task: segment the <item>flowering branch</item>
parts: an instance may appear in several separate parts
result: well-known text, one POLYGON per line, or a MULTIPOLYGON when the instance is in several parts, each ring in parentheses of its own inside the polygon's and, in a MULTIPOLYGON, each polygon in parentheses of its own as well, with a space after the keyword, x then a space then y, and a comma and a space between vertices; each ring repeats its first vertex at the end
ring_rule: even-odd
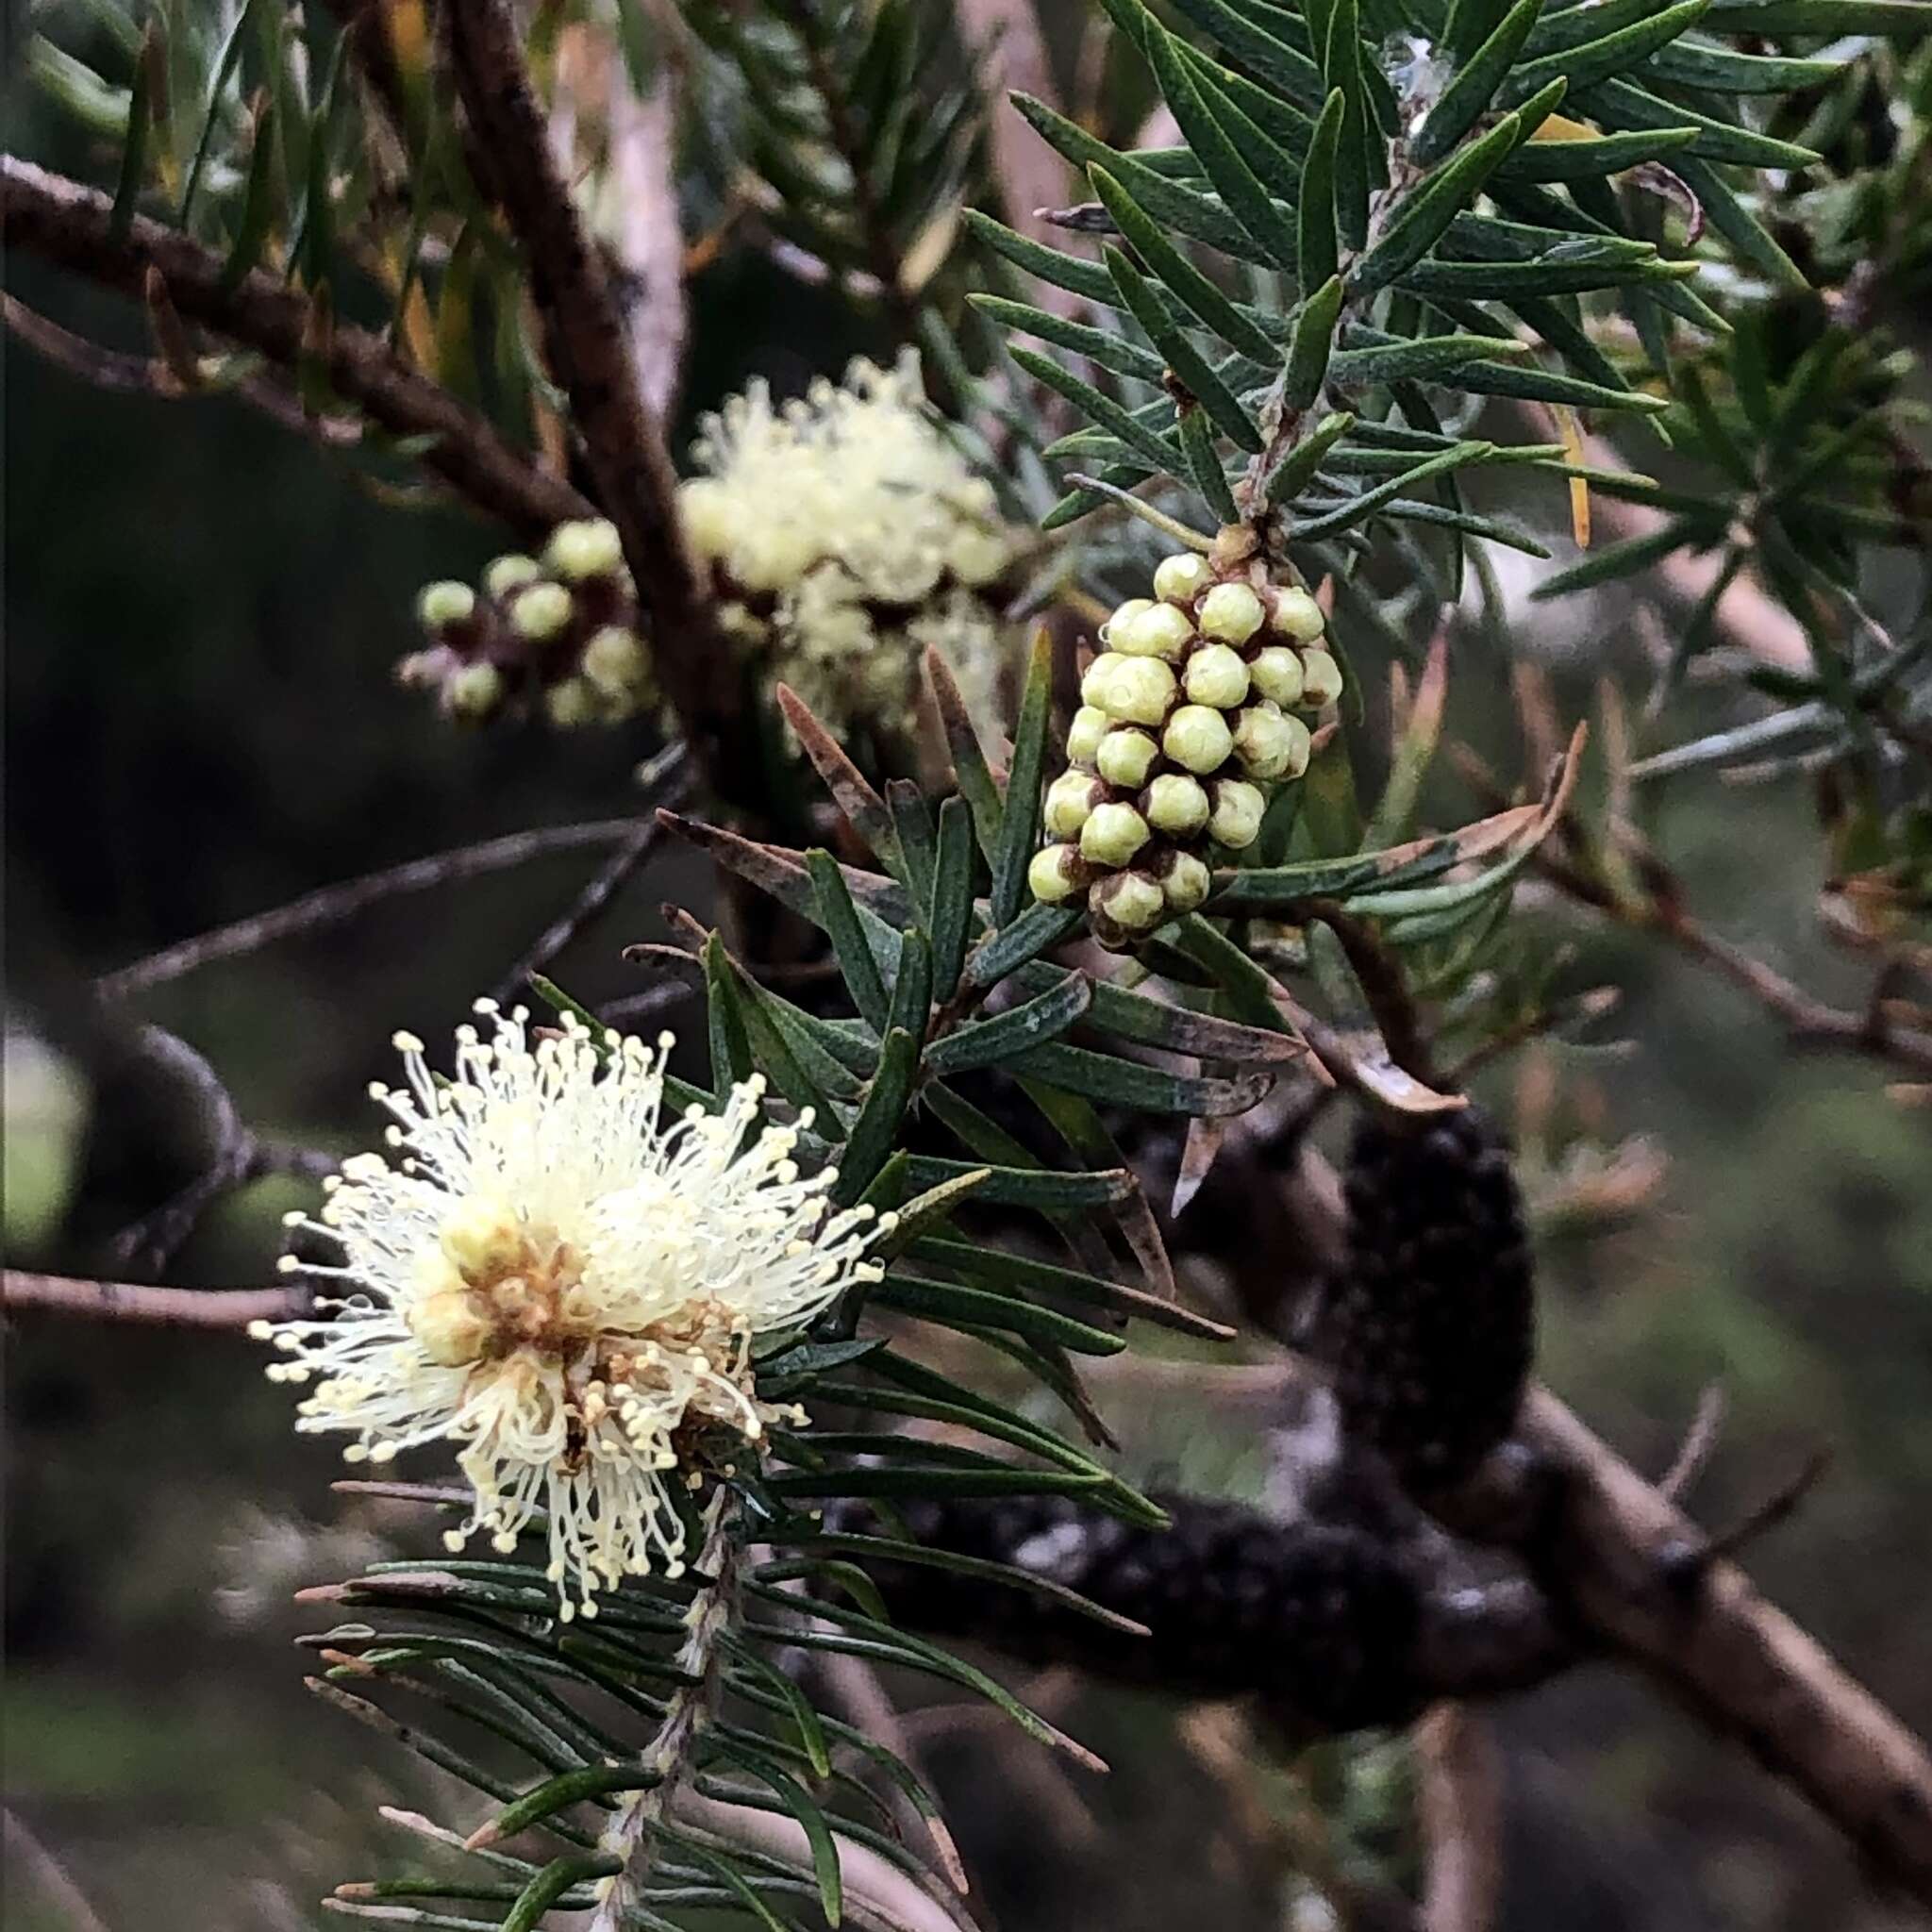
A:
POLYGON ((321 359, 335 389, 394 436, 432 438, 419 460, 474 506, 533 536, 588 511, 579 492, 505 441, 491 422, 406 362, 379 338, 339 318, 318 334, 312 305, 277 276, 258 269, 231 283, 220 258, 190 236, 138 215, 117 235, 111 199, 106 194, 10 155, 0 157, 0 241, 140 299, 151 274, 158 274, 170 303, 183 316, 290 369, 311 353, 321 359))

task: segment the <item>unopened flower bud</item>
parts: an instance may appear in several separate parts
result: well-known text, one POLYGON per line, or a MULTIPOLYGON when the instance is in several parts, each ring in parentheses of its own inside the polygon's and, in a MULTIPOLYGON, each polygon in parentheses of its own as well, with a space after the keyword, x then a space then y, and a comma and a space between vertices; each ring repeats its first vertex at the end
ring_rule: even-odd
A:
POLYGON ((466 722, 484 722, 498 709, 505 697, 505 682, 501 674, 495 667, 486 663, 465 665, 451 676, 444 688, 445 702, 451 715, 466 722))
POLYGON ((1086 821, 1080 835, 1080 855, 1092 863, 1108 866, 1125 866, 1141 849, 1150 837, 1147 824, 1134 806, 1117 801, 1099 805, 1086 821))
POLYGON ((515 1210, 504 1203, 480 1193, 457 1197, 438 1229, 439 1243, 444 1257, 469 1284, 488 1284, 491 1278, 512 1267, 525 1253, 525 1237, 515 1210))
POLYGON ((1171 719, 1162 738, 1162 748, 1169 758, 1185 769, 1201 774, 1219 769, 1232 751, 1232 732, 1219 708, 1193 703, 1179 707, 1171 719))
POLYGON ((1118 666, 1105 685, 1101 705, 1113 720, 1156 726, 1165 719, 1176 694, 1177 683, 1172 668, 1159 658, 1119 658, 1118 666))
POLYGON ((534 558, 521 554, 510 554, 495 558, 486 569, 483 581, 486 591, 492 599, 505 600, 516 590, 538 581, 542 570, 534 558))
POLYGON ((1100 774, 1111 784, 1137 791, 1145 781, 1149 771, 1158 756, 1158 748, 1151 736, 1140 729, 1123 728, 1110 731, 1102 741, 1094 760, 1100 774))
POLYGON ((1223 582, 1209 591, 1201 604, 1197 617, 1202 635, 1234 644, 1243 643, 1260 628, 1266 614, 1260 599, 1248 585, 1236 582, 1223 582))
POLYGON ((1174 837, 1190 837, 1199 832, 1208 823, 1210 808, 1207 791, 1198 779, 1182 774, 1167 773, 1157 776, 1147 788, 1141 805, 1149 823, 1158 830, 1174 837))
POLYGON ((1254 690, 1258 695, 1285 708, 1296 705, 1302 698, 1304 678, 1301 658, 1293 649, 1285 645, 1267 645, 1257 652, 1248 665, 1254 690))
POLYGON ((480 1298, 467 1288, 459 1285, 438 1291, 408 1305, 404 1319, 408 1329, 431 1361, 442 1367, 460 1367, 478 1361, 491 1338, 494 1323, 479 1304, 480 1298))
POLYGON ((732 493, 715 478, 700 476, 686 480, 678 487, 678 506, 687 540, 696 555, 709 558, 724 556, 730 549, 735 532, 732 493))
POLYGON ((1069 727, 1066 742, 1066 756, 1071 763, 1089 764, 1093 760, 1100 743, 1112 725, 1107 713, 1096 706, 1089 704, 1077 708, 1069 727))
POLYGON ((1208 824, 1209 836, 1228 849, 1243 849, 1257 838, 1265 808, 1265 797, 1257 786, 1241 780, 1225 779, 1218 781, 1212 789, 1212 809, 1208 824))
POLYGON ((1070 839, 1078 835, 1103 791, 1092 778, 1082 773, 1069 772, 1058 776, 1048 789, 1043 806, 1043 822, 1049 834, 1057 839, 1070 839))
POLYGON ((587 643, 581 660, 583 675, 599 692, 615 700, 633 697, 648 674, 648 658, 641 640, 623 625, 608 625, 599 629, 587 643))
POLYGON ((1191 604, 1211 584, 1213 572, 1207 558, 1194 551, 1174 554, 1163 559, 1154 572, 1153 586, 1157 598, 1174 604, 1191 604))
POLYGON ((1091 902, 1096 911, 1127 932, 1148 932, 1168 916, 1165 896, 1159 884, 1145 873, 1135 871, 1117 874, 1098 883, 1091 902))
POLYGON ((1116 628, 1129 624, 1141 613, 1152 608, 1153 600, 1146 598, 1133 598, 1124 602, 1116 608, 1106 622, 1099 627, 1098 638, 1104 645, 1112 645, 1116 628))
POLYGON ((1276 590, 1273 616, 1274 627, 1299 642, 1308 642, 1322 636, 1326 622, 1318 604, 1307 591, 1299 587, 1286 587, 1276 590))
POLYGON ((1191 703, 1226 708, 1239 705, 1248 694, 1250 680, 1249 669, 1238 652, 1224 642, 1204 645, 1190 656, 1183 670, 1183 686, 1191 703))
POLYGON ((1343 678, 1339 661, 1326 650, 1312 649, 1302 651, 1303 690, 1299 704, 1302 708, 1317 709, 1339 699, 1343 690, 1343 678))
POLYGON ((1093 707, 1106 712, 1106 695, 1117 672, 1124 660, 1119 654, 1110 651, 1102 653, 1094 658, 1083 675, 1080 690, 1083 707, 1093 707))
POLYGON ((551 686, 544 696, 545 711, 552 724, 562 729, 579 728, 596 722, 599 712, 599 702, 595 689, 583 677, 570 677, 551 686))
POLYGON ((1249 775, 1264 781, 1298 777, 1307 770, 1311 736, 1303 721, 1287 716, 1271 705, 1257 705, 1243 710, 1238 718, 1234 735, 1235 754, 1249 775))
POLYGON ((475 603, 475 591, 466 584, 452 580, 441 580, 426 585, 419 595, 417 608, 419 620, 425 628, 433 630, 468 622, 474 613, 475 603))
POLYGON ((544 553, 544 561, 556 575, 569 582, 615 574, 623 565, 622 544, 615 525, 607 519, 582 519, 562 523, 553 530, 544 553))
POLYGON ((1035 898, 1047 904, 1058 904, 1073 897, 1083 889, 1086 874, 1078 854, 1071 844, 1058 843, 1046 846, 1035 855, 1029 865, 1028 882, 1035 898))
POLYGON ((1159 880, 1168 909, 1174 914, 1192 911, 1205 902, 1211 889, 1211 874, 1207 864, 1193 854, 1176 851, 1171 854, 1159 880))
POLYGON ((1194 628, 1186 612, 1173 605, 1164 603, 1151 605, 1125 622, 1108 625, 1108 642, 1113 649, 1132 657, 1178 660, 1194 638, 1194 628))
POLYGON ((574 607, 570 591, 558 582, 537 582, 517 592, 510 608, 511 624, 520 636, 532 642, 546 641, 560 633, 570 623, 574 607))

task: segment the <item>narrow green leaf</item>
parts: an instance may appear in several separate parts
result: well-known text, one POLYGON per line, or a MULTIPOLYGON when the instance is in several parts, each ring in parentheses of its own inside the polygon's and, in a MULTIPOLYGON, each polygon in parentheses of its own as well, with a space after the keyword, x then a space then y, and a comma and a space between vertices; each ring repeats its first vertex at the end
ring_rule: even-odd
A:
POLYGON ((1543 0, 1517 0, 1480 45, 1460 61, 1454 77, 1434 105, 1414 142, 1413 154, 1419 163, 1428 167, 1441 160, 1486 112, 1496 96, 1542 10, 1543 0))
POLYGON ((1674 520, 1658 530, 1613 543, 1592 553, 1575 564, 1540 580, 1531 594, 1539 602, 1641 572, 1691 542, 1694 533, 1680 520, 1674 520))
POLYGON ((1177 10, 1191 19, 1257 75, 1275 83, 1288 98, 1312 110, 1320 108, 1325 92, 1319 65, 1305 53, 1266 29, 1253 8, 1234 4, 1234 0, 1176 0, 1177 10))
MULTIPOLYGON (((1080 1173, 954 1161, 935 1157, 914 1156, 908 1159, 907 1174, 917 1185, 934 1187, 948 1179, 972 1174, 984 1176, 976 1191, 976 1198, 989 1204, 1042 1208, 1080 1209, 1117 1205, 1134 1193, 1134 1176, 1124 1171, 1080 1173)), ((934 1098, 942 1090, 927 1089, 927 1095, 934 1098)))
POLYGON ((1159 357, 1116 333, 1067 320, 1042 309, 995 295, 976 293, 970 298, 974 306, 1007 327, 1069 350, 1115 375, 1159 389, 1165 369, 1159 357))
POLYGON ((1449 0, 1442 35, 1442 44, 1459 62, 1471 59, 1493 30, 1507 0, 1449 0))
POLYGON ((1397 279, 1423 258, 1448 228, 1455 216, 1470 206, 1491 174, 1562 97, 1564 83, 1559 78, 1523 109, 1507 115, 1480 137, 1463 146, 1411 191, 1376 242, 1351 275, 1352 285, 1359 292, 1375 291, 1397 279))
POLYGON ((1398 381, 1438 379, 1472 362, 1503 354, 1525 354, 1525 345, 1512 338, 1472 335, 1454 335, 1400 341, 1338 352, 1329 362, 1328 378, 1337 388, 1351 389, 1385 385, 1398 381))
POLYGON ((1224 526, 1237 521, 1240 513, 1218 452, 1206 410, 1191 406, 1179 413, 1178 424, 1187 472, 1219 524, 1224 526))
POLYGON ((1031 648, 1017 726, 997 856, 993 863, 991 900, 991 921, 996 929, 1009 926, 1024 905, 1026 872, 1038 840, 1040 798, 1051 699, 1051 643, 1043 628, 1036 636, 1031 648))
POLYGON ((1527 141, 1516 149, 1499 171, 1500 179, 1547 182, 1605 178, 1651 160, 1671 164, 1674 156, 1697 143, 1701 130, 1691 125, 1655 129, 1633 130, 1592 140, 1527 141))
POLYGON ((954 795, 941 803, 929 923, 933 937, 935 999, 942 1005, 953 999, 964 960, 969 929, 974 912, 974 838, 971 812, 964 799, 954 795))
POLYGON ((979 1244, 933 1237, 915 1243, 915 1258, 1001 1288, 1024 1288, 1106 1308, 1118 1315, 1134 1317, 1207 1339, 1228 1340, 1234 1331, 1178 1304, 1114 1281, 979 1244))
POLYGON ((1039 1342, 1049 1342, 1081 1355, 1105 1356, 1120 1353, 1125 1346, 1124 1338, 1013 1295, 892 1273, 873 1291, 873 1302, 947 1325, 957 1321, 1003 1329, 1039 1342))
POLYGON ((220 285, 224 292, 232 291, 259 261, 274 216, 274 174, 276 158, 274 123, 275 108, 266 107, 256 124, 242 208, 234 241, 224 265, 220 285))
POLYGON ((1265 1095, 1274 1083, 1273 1074, 1259 1073, 1226 1080, 1180 1074, 1078 1048, 1054 1044, 1036 1049, 1024 1067, 1027 1080, 1096 1101, 1151 1112, 1217 1115, 1242 1113, 1265 1095))
POLYGON ((1697 153, 1681 155, 1673 166, 1697 196, 1708 223, 1743 258, 1779 288, 1808 288, 1803 272, 1705 157, 1713 149, 1710 140, 1700 137, 1697 153))
POLYGON ((1290 348, 1283 397, 1290 409, 1304 410, 1314 403, 1328 371, 1335 332, 1345 295, 1341 277, 1333 275, 1306 298, 1297 313, 1290 348))
POLYGON ((1110 147, 1044 104, 1020 92, 1010 97, 1021 114, 1062 155, 1082 168, 1095 164, 1106 167, 1155 219, 1239 260, 1269 265, 1271 259, 1220 200, 1188 185, 1166 178, 1156 170, 1110 147))
POLYGON ((836 958, 859 1015, 877 1032, 884 1031, 890 999, 841 871, 829 853, 817 848, 805 855, 817 898, 817 919, 831 942, 836 958))
POLYGON ((1748 54, 1681 39, 1662 48, 1644 64, 1645 77, 1726 95, 1795 92, 1829 80, 1843 71, 1840 61, 1748 54))
POLYGON ((1035 901, 1001 929, 982 941, 970 955, 963 977, 966 984, 976 990, 987 990, 1079 928, 1084 915, 1078 908, 1035 901))
POLYGON ((1331 90, 1340 89, 1345 95, 1343 122, 1338 141, 1336 161, 1336 218, 1341 237, 1352 248, 1361 249, 1367 242, 1369 204, 1372 186, 1369 149, 1374 140, 1379 161, 1379 147, 1366 106, 1367 72, 1362 56, 1357 0, 1334 0, 1321 41, 1324 82, 1331 90))
POLYGON ((834 1191, 835 1203, 842 1207, 857 1203, 895 1145, 918 1071, 921 1042, 909 1029, 896 1026, 888 1030, 883 1041, 878 1070, 840 1155, 839 1178, 834 1191))
POLYGON ((1357 419, 1352 413, 1340 412, 1327 415, 1305 437, 1291 448, 1263 481, 1263 494, 1269 506, 1277 507, 1293 499, 1311 480, 1329 451, 1356 426, 1357 419))
POLYGON ((1695 427, 1703 455, 1724 471, 1740 490, 1749 491, 1757 488, 1757 477, 1749 457, 1722 420, 1706 389, 1701 373, 1694 364, 1688 363, 1679 371, 1677 388, 1695 427))
POLYGON ((1820 158, 1811 150, 1696 111, 1651 92, 1628 81, 1615 78, 1572 93, 1573 103, 1608 129, 1653 129, 1694 125, 1700 136, 1694 155, 1683 158, 1702 164, 1728 163, 1756 168, 1802 168, 1815 164, 1820 158))
POLYGON ((1258 431, 1234 395, 1180 329, 1172 326, 1147 283, 1124 254, 1108 244, 1103 247, 1103 260, 1126 307, 1158 347, 1171 374, 1208 413, 1221 432, 1241 448, 1253 453, 1262 448, 1258 431))
POLYGON ((1576 47, 1525 61, 1509 77, 1502 95, 1506 106, 1518 106, 1557 78, 1565 78, 1577 92, 1619 75, 1676 37, 1706 11, 1711 0, 1682 0, 1676 4, 1576 47))
MULTIPOLYGON (((1273 360, 1278 350, 1272 339, 1179 251, 1169 242, 1158 225, 1138 206, 1116 176, 1097 165, 1088 170, 1095 189, 1124 238, 1130 243, 1156 277, 1206 326, 1232 347, 1261 361, 1273 360)), ((1103 280, 1112 281, 1101 271, 1103 280)))
POLYGON ((1470 462, 1483 460, 1494 452, 1495 445, 1483 441, 1468 441, 1428 458, 1404 474, 1379 484, 1326 513, 1298 523, 1292 534, 1297 541, 1308 542, 1355 526, 1406 491, 1470 462))
POLYGON ((1346 113, 1346 97, 1339 88, 1328 94, 1316 122, 1303 173, 1303 192, 1298 211, 1297 256, 1298 283, 1304 291, 1320 288, 1335 275, 1341 257, 1336 217, 1335 182, 1338 145, 1346 113))
POLYGON ((993 1065, 1028 1053, 1035 1045, 1060 1036, 1086 1013, 1092 1000, 1092 987, 1083 974, 1073 974, 1053 990, 940 1039, 926 1050, 925 1065, 942 1076, 993 1065))
POLYGON ((158 53, 157 25, 150 20, 143 34, 141 51, 136 60, 116 192, 109 217, 108 233, 113 245, 122 245, 128 232, 145 175, 148 142, 155 111, 153 90, 158 53))
POLYGON ((1018 366, 1064 398, 1133 448, 1159 474, 1169 474, 1182 462, 1181 450, 1144 425, 1123 406, 1049 358, 1016 345, 1009 351, 1018 366))
POLYGON ((1273 199, 1224 125, 1206 103, 1170 37, 1136 0, 1101 0, 1123 32, 1141 38, 1163 96, 1196 154, 1210 183, 1267 261, 1285 270, 1295 258, 1295 242, 1289 218, 1273 199))

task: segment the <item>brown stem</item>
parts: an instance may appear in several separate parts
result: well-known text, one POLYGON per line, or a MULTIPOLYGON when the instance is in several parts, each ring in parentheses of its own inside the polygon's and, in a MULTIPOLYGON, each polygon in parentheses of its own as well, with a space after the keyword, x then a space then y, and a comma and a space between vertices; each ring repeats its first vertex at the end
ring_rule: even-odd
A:
POLYGON ((257 269, 229 285, 221 258, 188 236, 139 215, 117 239, 108 195, 12 156, 0 156, 0 241, 140 299, 151 270, 159 275, 173 307, 190 320, 289 369, 311 351, 323 355, 332 387, 395 436, 435 438, 419 460, 470 503, 533 537, 588 509, 577 491, 507 441, 488 420, 404 361, 380 338, 337 318, 318 341, 310 326, 311 304, 276 276, 257 269))
POLYGON ((1495 1921, 1502 1879, 1500 1771, 1496 1747, 1482 1718, 1465 1706, 1447 1704, 1436 1707, 1417 1724, 1414 1740, 1420 1777, 1419 1818, 1427 1859, 1421 1914, 1421 1932, 1488 1932, 1495 1921))
POLYGON ((444 11, 455 77, 487 178, 483 184, 500 205, 525 255, 556 375, 570 396, 573 419, 601 507, 619 531, 641 605, 651 620, 657 670, 700 772, 724 796, 733 789, 721 783, 740 706, 741 687, 734 658, 716 635, 708 602, 683 541, 675 497, 675 477, 658 424, 642 397, 631 347, 602 255, 589 242, 551 152, 544 119, 523 61, 516 25, 502 0, 451 0, 444 11))
POLYGON ((121 1321, 158 1325, 210 1329, 240 1329, 258 1320, 282 1321, 307 1314, 311 1301, 307 1290, 296 1288, 258 1291, 232 1291, 167 1288, 29 1273, 8 1269, 0 1277, 0 1307, 9 1311, 42 1310, 88 1320, 121 1321))
POLYGON ((1681 1553, 1700 1546, 1698 1528, 1546 1391, 1538 1389, 1527 1399, 1522 1434, 1528 1447, 1559 1474, 1559 1497, 1538 1566, 1545 1584, 1594 1637, 1640 1666, 1719 1733, 1736 1739, 1844 1831, 1875 1869, 1922 1904, 1932 1905, 1932 1757, 1897 1718, 1846 1674, 1818 1642, 1759 1595, 1741 1570, 1722 1559, 1685 1570, 1681 1553))

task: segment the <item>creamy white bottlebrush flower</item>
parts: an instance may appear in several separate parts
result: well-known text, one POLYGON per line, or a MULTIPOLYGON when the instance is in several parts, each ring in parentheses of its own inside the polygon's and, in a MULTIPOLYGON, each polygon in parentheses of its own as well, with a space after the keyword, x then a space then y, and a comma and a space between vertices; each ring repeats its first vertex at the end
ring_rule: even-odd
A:
POLYGON ((842 386, 819 379, 805 398, 776 405, 759 382, 707 418, 692 453, 702 472, 680 487, 680 504, 691 547, 714 572, 727 628, 746 639, 829 725, 864 723, 902 735, 911 730, 922 650, 938 642, 976 717, 997 724, 997 689, 1008 643, 991 588, 1015 561, 1017 540, 999 516, 993 491, 945 437, 925 403, 917 357, 908 351, 891 370, 855 360, 842 386))
POLYGON ((453 1080, 433 1079, 419 1039, 398 1033, 408 1087, 370 1089, 395 1118, 386 1136, 397 1158, 356 1156, 334 1180, 319 1221, 289 1219, 341 1249, 339 1262, 315 1267, 285 1256, 282 1267, 345 1284, 311 1319, 255 1327, 288 1357, 267 1370, 274 1380, 315 1385, 299 1407, 298 1431, 351 1433, 346 1460, 384 1462, 411 1445, 448 1441, 475 1496, 471 1517, 444 1539, 454 1551, 479 1530, 506 1552, 540 1507, 548 1514, 550 1564, 566 1619, 628 1574, 681 1572, 684 1534, 670 1485, 695 1479, 688 1461, 693 1430, 721 1425, 754 1442, 774 1417, 805 1418, 758 1400, 750 1357, 758 1339, 810 1320, 851 1286, 882 1273, 863 1253, 882 1224, 870 1208, 831 1209, 832 1169, 803 1175, 794 1158, 796 1129, 759 1123, 764 1083, 757 1076, 734 1088, 723 1110, 664 1117, 665 1034, 655 1046, 611 1033, 599 1044, 580 1022, 532 1044, 522 1008, 507 1016, 479 1001, 492 1036, 459 1027, 453 1080))

